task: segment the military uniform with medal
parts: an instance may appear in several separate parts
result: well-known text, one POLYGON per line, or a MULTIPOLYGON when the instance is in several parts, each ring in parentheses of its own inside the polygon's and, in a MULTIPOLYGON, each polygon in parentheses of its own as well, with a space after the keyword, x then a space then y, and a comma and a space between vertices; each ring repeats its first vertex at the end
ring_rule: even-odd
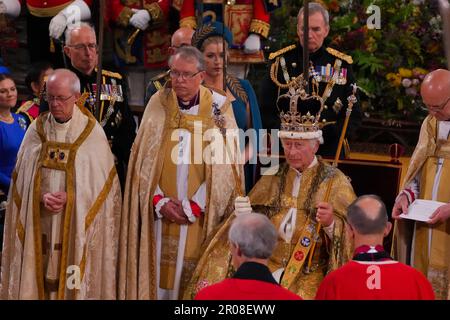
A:
MULTIPOLYGON (((136 135, 136 125, 131 111, 127 103, 125 82, 122 76, 118 73, 102 70, 102 77, 100 95, 100 123, 104 130, 107 138, 111 146, 112 152, 116 156, 119 163, 128 163, 129 156, 134 139, 136 135)), ((81 93, 88 93, 89 95, 83 105, 95 115, 96 91, 97 93, 96 83, 97 71, 96 69, 88 76, 79 72, 75 69, 72 69, 80 79, 81 85, 81 93)), ((120 172, 123 169, 118 167, 119 178, 124 182, 126 171, 120 172)))

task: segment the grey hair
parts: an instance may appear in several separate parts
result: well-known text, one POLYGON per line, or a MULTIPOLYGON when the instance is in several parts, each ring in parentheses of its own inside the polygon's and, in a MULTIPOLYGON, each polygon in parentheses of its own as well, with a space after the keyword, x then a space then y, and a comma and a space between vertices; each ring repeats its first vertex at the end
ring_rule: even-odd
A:
POLYGON ((168 63, 169 67, 171 67, 173 60, 177 57, 178 57, 184 60, 191 61, 195 60, 197 64, 197 68, 200 72, 205 70, 205 66, 204 57, 202 52, 196 48, 192 46, 183 46, 178 49, 174 55, 170 56, 168 63))
POLYGON ((384 203, 379 196, 375 195, 364 195, 359 197, 348 207, 347 212, 347 219, 349 224, 359 233, 365 235, 373 235, 382 233, 388 221, 387 211, 384 203), (359 202, 365 199, 372 199, 376 201, 380 206, 377 216, 373 219, 369 218, 366 212, 359 206, 359 202))
POLYGON ((271 256, 276 244, 278 236, 277 232, 272 222, 265 215, 257 213, 241 214, 235 218, 228 233, 229 241, 235 245, 238 246, 243 255, 248 258, 252 258, 267 259, 271 256))
POLYGON ((312 147, 315 147, 316 144, 320 146, 321 142, 322 143, 320 138, 316 138, 312 139, 309 139, 309 142, 312 147))
POLYGON ((72 31, 77 29, 84 28, 89 28, 96 37, 96 33, 94 28, 90 23, 86 22, 77 22, 79 23, 69 24, 67 27, 65 33, 65 43, 67 44, 71 44, 71 37, 72 31))
MULTIPOLYGON (((310 16, 318 12, 322 14, 326 26, 329 26, 329 14, 327 10, 320 4, 315 2, 311 2, 308 4, 309 12, 309 16, 310 16)), ((297 16, 297 22, 303 15, 304 7, 301 7, 297 16)))
POLYGON ((72 93, 80 93, 80 87, 81 89, 80 81, 78 77, 75 73, 70 70, 60 68, 62 69, 57 69, 52 72, 48 77, 47 82, 47 86, 50 81, 58 81, 58 82, 62 81, 62 78, 66 79, 71 86, 70 88, 71 88, 72 93))

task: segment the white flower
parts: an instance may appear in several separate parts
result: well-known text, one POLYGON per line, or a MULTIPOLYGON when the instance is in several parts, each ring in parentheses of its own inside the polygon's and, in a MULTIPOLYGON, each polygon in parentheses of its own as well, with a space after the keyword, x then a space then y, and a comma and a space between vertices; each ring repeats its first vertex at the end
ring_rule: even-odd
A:
POLYGON ((412 82, 409 78, 405 78, 402 80, 402 84, 405 88, 409 88, 411 86, 412 82))
POLYGON ((417 95, 417 91, 416 88, 412 87, 411 88, 407 88, 405 91, 406 95, 412 96, 416 96, 417 95))

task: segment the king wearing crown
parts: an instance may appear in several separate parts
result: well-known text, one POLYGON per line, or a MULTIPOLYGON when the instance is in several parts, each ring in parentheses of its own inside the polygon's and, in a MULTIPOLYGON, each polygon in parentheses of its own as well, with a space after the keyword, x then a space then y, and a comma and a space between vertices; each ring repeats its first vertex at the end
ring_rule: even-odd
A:
MULTIPOLYGON (((349 180, 339 169, 324 162, 316 153, 320 144, 324 142, 322 132, 323 122, 320 117, 325 105, 323 99, 315 90, 309 95, 305 89, 305 81, 300 77, 290 85, 287 93, 279 98, 289 100, 289 110, 280 114, 281 126, 278 134, 283 145, 286 162, 267 171, 248 194, 248 204, 236 206, 235 212, 219 230, 201 258, 195 271, 185 298, 192 298, 203 287, 222 280, 226 277, 234 277, 228 254, 227 234, 234 217, 238 215, 248 213, 250 205, 254 212, 263 213, 272 221, 278 231, 278 240, 277 245, 268 263, 274 281, 305 299, 313 299, 322 280, 327 273, 339 267, 351 258, 352 248, 351 239, 347 238, 345 230, 347 208, 356 197, 349 180), (311 107, 306 110, 306 105, 311 107)), ((355 90, 347 99, 351 108, 355 102, 355 90)), ((265 281, 254 275, 247 275, 248 279, 265 281)))
MULTIPOLYGON (((345 117, 345 111, 347 107, 347 96, 351 95, 352 89, 351 84, 355 82, 351 66, 353 62, 352 57, 337 50, 323 45, 329 32, 329 13, 320 3, 312 2, 308 5, 309 28, 304 30, 304 8, 300 9, 298 16, 297 32, 300 42, 281 49, 269 55, 270 66, 267 75, 262 84, 260 97, 265 97, 259 101, 264 129, 277 129, 280 124, 276 115, 278 111, 276 105, 280 109, 285 110, 289 109, 286 103, 277 103, 277 99, 286 92, 288 87, 291 87, 296 78, 307 70, 309 75, 310 90, 314 90, 312 84, 314 79, 318 85, 317 93, 323 100, 324 105, 321 119, 323 127, 323 135, 325 142, 319 149, 318 154, 327 157, 333 157, 337 149, 339 137, 345 117), (309 56, 309 61, 304 63, 305 52, 304 47, 309 56), (306 69, 304 64, 308 64, 306 69)), ((349 121, 349 133, 354 132, 361 120, 361 114, 359 104, 354 104, 352 115, 349 121)))

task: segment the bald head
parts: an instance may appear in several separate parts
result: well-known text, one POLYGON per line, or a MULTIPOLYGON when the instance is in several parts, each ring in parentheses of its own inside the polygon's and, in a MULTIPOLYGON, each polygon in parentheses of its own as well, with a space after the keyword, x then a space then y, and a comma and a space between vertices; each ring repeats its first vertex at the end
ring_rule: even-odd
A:
POLYGON ((56 69, 48 76, 47 83, 47 87, 52 86, 53 86, 53 83, 57 83, 61 86, 63 87, 67 87, 69 91, 73 94, 80 93, 80 81, 76 74, 70 70, 66 69, 56 69))
POLYGON ((442 69, 438 69, 427 74, 422 83, 421 88, 421 94, 424 104, 429 108, 430 114, 434 116, 439 120, 448 120, 450 117, 449 103, 450 93, 450 71, 442 69))
POLYGON ((57 121, 62 123, 71 119, 75 103, 80 96, 80 81, 76 75, 76 74, 69 70, 65 69, 57 69, 49 75, 46 85, 47 92, 46 96, 48 103, 50 112, 57 121))
POLYGON ((348 208, 347 216, 348 222, 354 230, 363 235, 372 235, 383 234, 388 220, 386 208, 381 199, 375 195, 365 195, 357 198, 348 208))
POLYGON ((191 45, 191 40, 194 33, 194 30, 190 28, 185 27, 181 27, 174 32, 171 38, 171 46, 174 48, 178 48, 185 45, 191 45))

